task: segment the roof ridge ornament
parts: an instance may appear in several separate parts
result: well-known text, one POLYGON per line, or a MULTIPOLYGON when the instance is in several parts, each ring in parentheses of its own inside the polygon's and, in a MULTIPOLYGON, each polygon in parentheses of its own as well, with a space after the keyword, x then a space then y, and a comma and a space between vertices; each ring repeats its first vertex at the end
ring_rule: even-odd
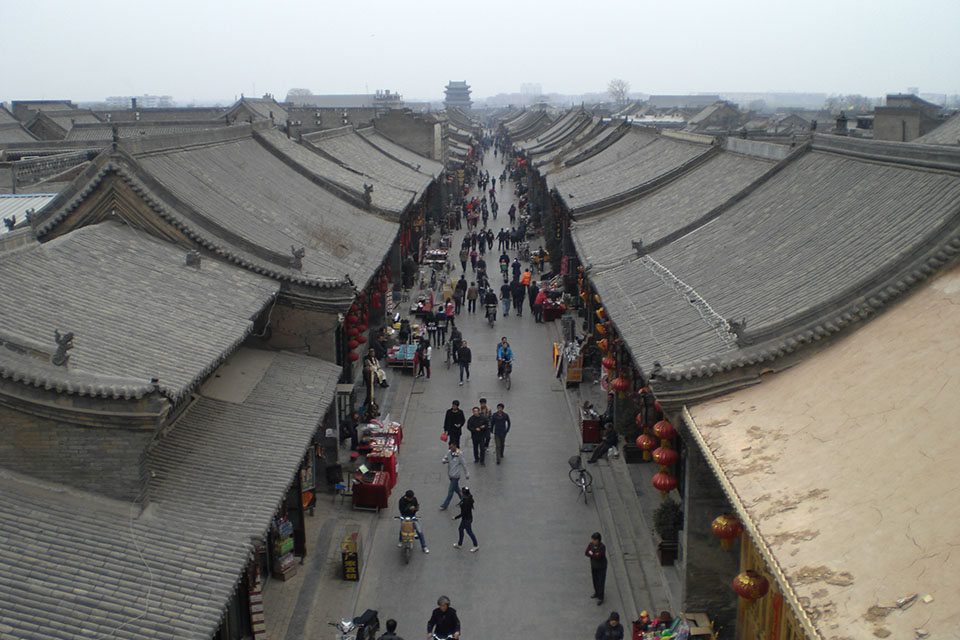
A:
POLYGON ((193 267, 199 270, 201 266, 202 257, 198 250, 189 250, 186 254, 186 258, 185 262, 186 266, 193 267))
POLYGON ((51 358, 51 362, 57 366, 62 366, 66 367, 69 358, 67 351, 73 348, 73 343, 74 335, 71 331, 61 335, 59 330, 55 330, 55 340, 58 346, 56 351, 51 358))
POLYGON ((726 320, 729 332, 735 336, 737 344, 740 348, 753 342, 748 338, 746 332, 747 320, 744 316, 739 323, 734 319, 731 318, 726 320))
POLYGON ((364 182, 363 187, 364 192, 362 197, 365 204, 369 207, 372 203, 372 193, 374 189, 374 185, 372 184, 369 185, 364 182))
POLYGON ((302 260, 305 255, 305 250, 303 247, 297 248, 291 245, 291 251, 293 259, 293 268, 298 270, 302 270, 303 265, 302 260))

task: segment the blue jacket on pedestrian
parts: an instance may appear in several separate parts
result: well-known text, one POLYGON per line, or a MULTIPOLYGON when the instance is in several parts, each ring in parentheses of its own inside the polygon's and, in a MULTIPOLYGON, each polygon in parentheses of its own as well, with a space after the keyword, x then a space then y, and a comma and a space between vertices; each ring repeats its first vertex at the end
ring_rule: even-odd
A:
POLYGON ((512 350, 509 346, 505 347, 500 343, 497 350, 497 359, 512 360, 514 357, 512 350))
POLYGON ((511 423, 509 415, 505 412, 502 415, 497 412, 493 412, 490 417, 490 421, 494 435, 506 436, 511 427, 511 423))

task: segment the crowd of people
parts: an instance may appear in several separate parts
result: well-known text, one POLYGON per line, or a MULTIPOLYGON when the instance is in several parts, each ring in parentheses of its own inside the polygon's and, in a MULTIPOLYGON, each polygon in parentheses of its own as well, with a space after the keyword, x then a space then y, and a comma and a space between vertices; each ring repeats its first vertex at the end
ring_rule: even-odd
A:
MULTIPOLYGON (((443 349, 458 367, 458 385, 470 382, 474 338, 467 339, 461 319, 477 313, 477 307, 496 320, 498 309, 504 319, 512 312, 521 318, 525 306, 536 323, 541 322, 547 290, 533 276, 548 268, 549 254, 541 246, 530 252, 526 234, 529 205, 524 187, 518 183, 514 191, 519 200, 508 208, 509 223, 495 232, 489 220, 499 217, 498 178, 501 195, 508 181, 517 178, 517 168, 510 158, 499 177, 481 169, 484 151, 505 155, 504 143, 492 134, 483 137, 477 164, 467 168, 464 191, 446 228, 463 231, 463 238, 452 258, 459 261, 461 271, 451 284, 452 293, 425 317, 419 331, 403 319, 398 336, 400 343, 416 343, 415 376, 430 380, 435 349, 443 349), (499 278, 490 274, 493 267, 499 278)), ((448 485, 439 509, 446 512, 452 504, 457 509, 451 520, 458 521, 458 536, 452 547, 459 550, 468 537, 471 543, 470 552, 477 553, 481 546, 474 528, 477 497, 463 482, 470 479, 469 453, 473 464, 485 467, 491 442, 496 465, 505 459, 506 440, 512 425, 503 401, 491 409, 486 398, 482 398, 466 412, 454 399, 443 417, 442 436, 447 446, 440 462, 445 468, 448 485), (470 444, 461 450, 465 428, 470 438, 470 444)), ((585 554, 589 559, 595 600, 602 605, 608 556, 599 531, 592 536, 585 554)), ((428 622, 427 635, 459 637, 460 621, 447 596, 441 596, 428 622)), ((378 335, 364 361, 368 386, 388 384, 378 361, 386 355, 386 339, 378 335)), ((617 612, 612 612, 596 632, 596 639, 624 638, 617 612)), ((497 375, 503 377, 505 363, 511 363, 516 355, 505 335, 496 345, 497 375)), ((418 516, 421 505, 413 490, 406 490, 398 504, 401 516, 418 516)), ((611 424, 590 463, 604 454, 617 440, 611 424)), ((355 414, 347 423, 351 447, 356 448, 356 424, 361 418, 355 414)), ((420 519, 414 527, 424 554, 430 553, 420 519)), ((388 619, 384 640, 396 639, 396 622, 388 619)))

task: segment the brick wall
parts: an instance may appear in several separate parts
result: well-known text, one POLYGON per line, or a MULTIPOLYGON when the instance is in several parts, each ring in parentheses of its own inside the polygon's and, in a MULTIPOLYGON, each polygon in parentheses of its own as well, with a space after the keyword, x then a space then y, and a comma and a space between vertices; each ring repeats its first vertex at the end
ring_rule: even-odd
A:
POLYGON ((398 111, 391 111, 374 120, 374 127, 385 136, 391 140, 423 156, 437 160, 441 160, 436 151, 434 123, 428 121, 408 112, 398 111))
POLYGON ((42 479, 124 500, 132 500, 140 493, 142 479, 141 456, 153 436, 152 430, 80 426, 39 417, 7 407, 0 407, 0 467, 42 479))

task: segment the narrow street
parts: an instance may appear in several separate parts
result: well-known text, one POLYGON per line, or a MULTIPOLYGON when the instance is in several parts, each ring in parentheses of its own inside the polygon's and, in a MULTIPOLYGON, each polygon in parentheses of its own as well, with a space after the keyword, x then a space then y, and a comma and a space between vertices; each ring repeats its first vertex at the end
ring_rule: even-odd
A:
MULTIPOLYGON (((417 553, 405 567, 396 544, 397 528, 393 512, 380 515, 360 593, 358 610, 369 606, 398 621, 401 634, 409 638, 426 631, 426 622, 440 594, 448 595, 460 615, 464 637, 502 638, 533 635, 560 638, 588 636, 609 609, 619 609, 619 597, 612 577, 608 577, 606 601, 600 608, 592 598, 588 561, 583 555, 591 534, 600 527, 595 505, 576 501, 576 488, 569 482, 567 459, 577 451, 577 437, 563 389, 552 372, 552 344, 557 336, 556 323, 535 324, 527 306, 522 317, 499 315, 493 329, 486 324, 481 310, 474 314, 461 313, 456 320, 474 355, 470 381, 459 387, 456 364, 447 370, 435 346, 432 378, 417 378, 406 415, 400 479, 392 497, 395 503, 406 489, 413 489, 420 500, 424 532, 431 554, 417 553), (444 414, 456 398, 468 417, 482 396, 493 410, 502 401, 512 421, 502 465, 495 465, 492 444, 486 466, 473 465, 469 436, 465 429, 461 448, 469 462, 470 480, 460 483, 470 487, 476 498, 474 529, 481 547, 476 553, 452 547, 457 538, 456 500, 448 511, 438 511, 448 486, 446 468, 440 461, 447 446, 440 438, 444 414), (496 375, 496 343, 505 334, 516 356, 512 388, 508 391, 496 375)), ((517 199, 508 180, 505 193, 498 192, 501 213, 488 221, 495 233, 510 223, 505 213, 517 199)), ((495 179, 504 168, 500 158, 488 152, 483 167, 495 179)), ((492 284, 499 289, 495 247, 487 259, 492 284)), ((457 253, 466 228, 455 233, 451 253, 457 253)), ((458 261, 452 276, 460 276, 458 261)), ((468 282, 472 273, 467 264, 468 282)))
MULTIPOLYGON (((352 511, 348 505, 320 506, 320 517, 309 522, 311 543, 324 557, 309 556, 306 563, 322 575, 297 576, 290 584, 269 583, 265 592, 268 611, 287 610, 266 623, 270 639, 325 638, 335 631, 326 623, 370 608, 378 610, 382 628, 388 617, 398 620, 398 633, 409 639, 426 633, 426 623, 440 595, 447 595, 458 612, 465 638, 547 637, 572 640, 589 637, 611 610, 624 611, 613 561, 608 570, 604 603, 600 607, 593 598, 589 562, 583 554, 593 532, 602 530, 595 495, 586 507, 568 477, 568 458, 579 450, 575 416, 576 393, 566 393, 552 370, 552 346, 559 336, 559 322, 535 323, 526 301, 522 317, 499 313, 495 326, 489 328, 480 305, 474 315, 462 310, 456 321, 472 351, 471 379, 459 387, 458 366, 445 367, 443 346, 434 345, 430 380, 391 370, 391 387, 383 401, 390 418, 403 421, 404 438, 399 457, 399 478, 390 498, 390 509, 376 514, 352 511), (456 399, 467 417, 483 397, 493 411, 501 401, 512 420, 502 464, 496 466, 491 442, 486 466, 474 465, 469 433, 464 429, 461 445, 471 477, 460 484, 472 490, 476 503, 473 528, 481 548, 472 554, 468 537, 462 549, 453 548, 458 535, 456 496, 447 511, 438 510, 448 488, 447 469, 440 461, 448 446, 440 439, 445 412, 456 399), (423 528, 430 554, 416 550, 407 566, 397 545, 397 500, 411 488, 420 502, 423 528), (359 585, 340 579, 339 542, 346 531, 359 529, 363 538, 363 566, 359 585), (516 355, 511 390, 496 375, 496 346, 501 336, 507 336, 516 355)), ((517 200, 509 180, 502 194, 498 183, 499 216, 488 220, 494 233, 510 224, 506 213, 517 200)), ((454 281, 462 273, 457 255, 467 226, 455 232, 451 252, 454 281)), ((486 256, 492 285, 499 292, 496 243, 486 256)), ((483 165, 493 179, 501 174, 504 162, 489 151, 483 165)), ((595 490, 603 486, 600 470, 593 465, 595 490)), ((467 263, 467 281, 474 274, 467 263)), ((474 182, 469 198, 478 191, 474 182)))

